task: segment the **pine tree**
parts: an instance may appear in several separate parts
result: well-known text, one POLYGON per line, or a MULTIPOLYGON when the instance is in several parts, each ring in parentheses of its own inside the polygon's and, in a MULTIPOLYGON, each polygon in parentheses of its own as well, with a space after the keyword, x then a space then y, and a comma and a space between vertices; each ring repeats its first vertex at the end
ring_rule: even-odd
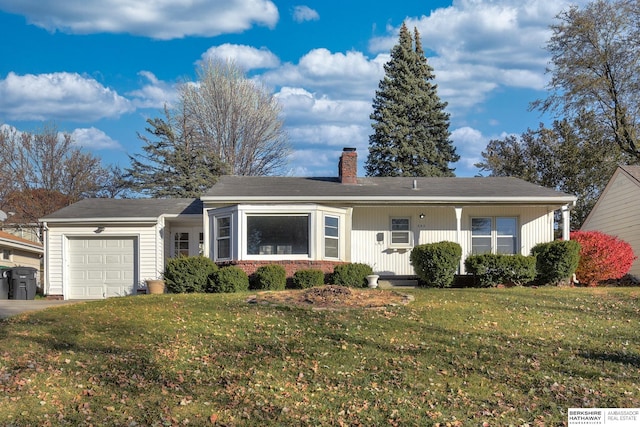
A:
POLYGON ((374 132, 369 141, 369 153, 365 167, 368 176, 453 176, 453 170, 449 166, 449 162, 456 162, 459 158, 450 139, 449 124, 449 114, 444 111, 448 103, 440 100, 434 80, 433 68, 428 64, 422 46, 419 33, 415 28, 413 39, 405 24, 400 28, 399 43, 392 48, 390 61, 384 65, 385 75, 380 82, 373 102, 372 125, 374 132))
POLYGON ((153 135, 155 139, 142 135, 138 137, 146 143, 142 148, 146 154, 136 157, 130 156, 131 167, 126 169, 126 174, 124 178, 127 187, 133 191, 153 197, 198 197, 215 183, 216 179, 227 171, 226 165, 219 161, 218 157, 207 149, 193 142, 184 117, 172 117, 168 110, 165 110, 165 118, 158 118, 148 119, 147 133, 153 135))

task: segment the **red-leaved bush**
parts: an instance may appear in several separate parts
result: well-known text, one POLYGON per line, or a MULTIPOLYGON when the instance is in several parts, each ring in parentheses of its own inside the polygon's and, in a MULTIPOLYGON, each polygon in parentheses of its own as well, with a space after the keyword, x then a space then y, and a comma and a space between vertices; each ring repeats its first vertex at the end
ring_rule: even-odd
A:
POLYGON ((597 231, 576 231, 571 233, 570 238, 579 242, 581 247, 579 264, 575 274, 579 281, 590 286, 596 286, 601 282, 606 280, 622 278, 630 269, 636 257, 631 246, 626 242, 616 237, 597 231))

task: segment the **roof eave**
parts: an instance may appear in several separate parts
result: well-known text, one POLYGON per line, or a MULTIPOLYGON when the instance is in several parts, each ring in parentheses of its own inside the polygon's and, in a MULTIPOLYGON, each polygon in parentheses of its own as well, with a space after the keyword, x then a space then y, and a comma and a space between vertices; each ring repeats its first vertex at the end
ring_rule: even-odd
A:
POLYGON ((203 198, 203 202, 208 203, 231 203, 235 204, 239 203, 252 202, 274 203, 295 202, 299 203, 336 202, 342 203, 347 202, 355 204, 396 204, 400 203, 405 204, 444 204, 448 205, 465 204, 560 204, 576 203, 577 198, 574 196, 542 197, 521 196, 517 197, 408 197, 403 196, 377 197, 327 196, 311 197, 286 196, 267 198, 260 196, 231 196, 229 197, 213 197, 203 198))
POLYGON ((44 249, 41 245, 19 242, 4 238, 0 238, 0 242, 4 245, 10 247, 18 249, 26 250, 39 253, 43 253, 44 249))
POLYGON ((42 222, 46 222, 47 224, 56 223, 81 223, 85 224, 102 223, 110 223, 110 222, 122 224, 123 223, 129 223, 134 224, 147 223, 154 224, 158 222, 158 217, 96 217, 74 218, 70 217, 68 218, 43 218, 39 220, 42 222))

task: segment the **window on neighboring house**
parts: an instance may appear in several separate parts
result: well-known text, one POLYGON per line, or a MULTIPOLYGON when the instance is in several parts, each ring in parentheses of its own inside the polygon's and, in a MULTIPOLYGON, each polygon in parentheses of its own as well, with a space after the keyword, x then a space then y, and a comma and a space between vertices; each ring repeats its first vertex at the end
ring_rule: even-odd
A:
POLYGON ((216 220, 216 259, 231 259, 231 218, 228 216, 225 217, 218 217, 216 220))
POLYGON ((174 257, 185 256, 189 256, 189 232, 176 232, 174 235, 174 257))
POLYGON ((10 261, 11 257, 11 250, 5 249, 3 249, 2 252, 2 259, 8 261, 10 261))
POLYGON ((391 246, 400 247, 404 247, 411 246, 410 223, 410 219, 406 217, 399 217, 397 218, 391 218, 391 237, 390 242, 391 246))
POLYGON ((198 249, 198 253, 200 256, 204 255, 204 233, 200 231, 199 236, 198 249))
POLYGON ((517 228, 517 218, 513 217, 480 217, 471 219, 472 251, 473 255, 486 253, 509 254, 514 254, 518 253, 517 248, 518 233, 517 228))
POLYGON ((309 255, 309 214, 302 214, 300 215, 247 215, 247 255, 309 255))
POLYGON ((331 216, 325 216, 324 223, 324 240, 325 250, 324 248, 325 257, 330 258, 339 258, 339 218, 331 216))

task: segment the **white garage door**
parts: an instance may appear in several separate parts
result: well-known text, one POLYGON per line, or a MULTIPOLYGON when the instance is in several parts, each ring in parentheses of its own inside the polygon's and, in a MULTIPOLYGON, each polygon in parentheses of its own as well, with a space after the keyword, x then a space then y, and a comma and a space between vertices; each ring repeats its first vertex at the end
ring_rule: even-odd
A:
POLYGON ((134 258, 135 239, 131 237, 94 237, 88 238, 69 238, 69 290, 68 299, 97 299, 115 296, 129 295, 135 291, 134 258))

